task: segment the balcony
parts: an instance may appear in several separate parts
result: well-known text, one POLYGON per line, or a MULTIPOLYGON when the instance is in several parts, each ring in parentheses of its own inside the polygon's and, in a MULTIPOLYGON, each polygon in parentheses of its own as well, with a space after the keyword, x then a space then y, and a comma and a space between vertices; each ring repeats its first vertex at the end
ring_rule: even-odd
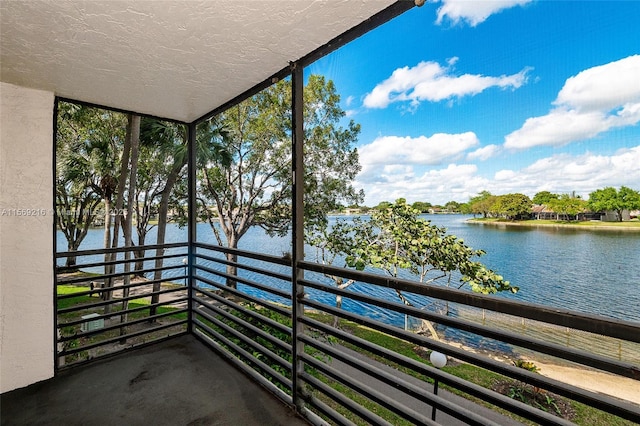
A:
MULTIPOLYGON (((585 376, 596 369, 621 383, 638 383, 639 325, 516 302, 302 261, 297 263, 297 280, 292 287, 293 266, 290 259, 196 243, 145 247, 144 269, 132 280, 128 268, 136 259, 125 255, 126 249, 78 251, 76 268, 85 274, 69 274, 70 268, 59 266, 57 284, 57 377, 2 395, 3 424, 45 424, 54 419, 64 422, 108 423, 123 421, 134 425, 151 419, 162 424, 306 424, 490 424, 519 424, 524 421, 545 424, 573 424, 545 409, 521 403, 463 372, 470 370, 490 374, 519 389, 531 388, 555 401, 576 401, 588 407, 587 416, 636 422, 640 419, 640 405, 608 395, 613 389, 587 389, 514 366, 509 359, 499 359, 498 347, 516 347, 535 358, 546 357, 581 368, 585 376), (449 313, 416 308, 327 285, 324 272, 449 304, 449 313), (412 321, 427 321, 448 335, 454 330, 479 344, 473 349, 375 320, 381 313, 405 315, 412 321), (435 350, 447 355, 450 365, 441 370, 417 356, 435 350), (370 315, 359 315, 346 308, 335 308, 334 296, 366 305, 370 315), (565 345, 560 341, 569 333, 595 345, 565 345), (375 337, 364 338, 352 330, 357 328, 375 337), (150 278, 159 270, 166 276, 158 280, 150 278), (398 347, 413 347, 413 353, 402 352, 398 347), (237 256, 237 263, 227 260, 227 253, 237 256), (229 265, 238 269, 236 275, 227 273, 229 265), (434 382, 442 387, 435 395, 434 382), (164 266, 155 265, 160 257, 164 266)), ((59 265, 70 253, 58 254, 59 265)), ((570 418, 583 424, 585 418, 570 418)))
POLYGON ((0 233, 2 424, 139 424, 143 423, 176 424, 475 424, 628 424, 640 422, 640 401, 616 397, 621 387, 636 389, 640 374, 640 324, 544 307, 312 263, 302 255, 303 185, 292 187, 292 259, 198 243, 193 213, 189 218, 188 242, 147 247, 142 277, 131 278, 133 258, 125 249, 57 253, 53 239, 54 111, 58 100, 70 99, 165 119, 184 125, 189 135, 188 211, 194 211, 196 188, 194 143, 196 124, 291 76, 293 89, 292 155, 296 182, 303 182, 302 70, 324 55, 413 7, 410 1, 374 0, 365 2, 201 2, 198 10, 177 2, 129 2, 127 11, 114 11, 108 3, 88 2, 79 8, 68 2, 2 2, 2 68, 0 233), (327 284, 326 274, 421 298, 446 309, 425 310, 327 284), (576 382, 527 370, 526 360, 505 358, 502 351, 513 348, 534 358, 552 359, 593 380, 576 382), (450 338, 433 338, 429 333, 397 327, 382 320, 388 314, 406 318, 406 323, 433 327, 450 338), (566 420, 553 414, 560 400, 580 404, 580 412, 566 420), (70 255, 78 256, 80 275, 58 266, 70 255), (366 315, 335 304, 338 297, 363 307, 366 315), (447 365, 438 368, 430 362, 433 351, 446 355, 447 365), (524 404, 525 394, 547 398, 548 405, 524 404), (90 37, 104 35, 98 50, 90 37), (159 43, 173 40, 178 49, 159 43), (157 25, 159 17, 174 25, 157 25), (299 27, 313 21, 313 28, 299 27))

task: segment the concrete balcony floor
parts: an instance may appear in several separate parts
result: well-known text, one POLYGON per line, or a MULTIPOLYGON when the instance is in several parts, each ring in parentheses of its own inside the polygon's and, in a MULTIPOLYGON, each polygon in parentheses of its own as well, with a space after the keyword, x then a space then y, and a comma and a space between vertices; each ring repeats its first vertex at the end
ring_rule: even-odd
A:
POLYGON ((305 425, 309 424, 273 395, 249 378, 192 336, 181 336, 63 371, 54 378, 6 393, 1 395, 1 425, 150 425, 305 425))

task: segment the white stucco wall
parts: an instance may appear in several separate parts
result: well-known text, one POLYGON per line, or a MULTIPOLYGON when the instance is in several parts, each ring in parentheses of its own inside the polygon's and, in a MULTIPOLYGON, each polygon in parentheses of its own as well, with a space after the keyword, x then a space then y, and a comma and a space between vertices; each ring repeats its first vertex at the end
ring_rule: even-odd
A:
POLYGON ((24 88, 6 83, 0 83, 0 392, 6 392, 53 376, 54 371, 53 336, 53 216, 51 212, 53 201, 52 155, 54 93, 24 88))

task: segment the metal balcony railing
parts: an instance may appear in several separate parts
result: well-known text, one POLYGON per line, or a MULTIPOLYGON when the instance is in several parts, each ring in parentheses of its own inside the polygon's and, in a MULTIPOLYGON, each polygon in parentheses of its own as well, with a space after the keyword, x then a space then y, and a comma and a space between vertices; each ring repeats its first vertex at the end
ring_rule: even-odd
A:
POLYGON ((187 332, 188 316, 188 303, 186 266, 182 260, 187 256, 187 243, 161 245, 149 245, 143 247, 89 250, 56 254, 57 262, 64 264, 67 258, 72 256, 76 258, 76 264, 72 266, 56 266, 56 368, 62 368, 125 349, 187 332), (159 256, 151 256, 158 248, 167 253, 159 256), (146 254, 144 258, 135 258, 134 252, 146 254), (155 266, 157 259, 162 259, 162 266, 155 266), (135 269, 136 262, 142 267, 135 269))
MULTIPOLYGON (((515 421, 565 425, 573 422, 554 415, 549 408, 533 406, 503 393, 471 374, 457 374, 460 369, 486 374, 517 389, 530 388, 543 395, 583 404, 598 413, 618 417, 617 421, 640 422, 640 405, 517 367, 513 362, 518 358, 551 360, 637 382, 640 381, 640 324, 513 301, 497 296, 490 296, 303 261, 294 266, 291 259, 197 243, 189 250, 186 244, 167 245, 160 290, 129 296, 116 295, 110 300, 99 300, 90 289, 58 296, 58 343, 64 346, 58 355, 69 357, 129 339, 165 338, 174 334, 191 333, 315 423, 356 424, 438 424, 438 416, 476 425, 501 424, 506 417, 494 417, 493 409, 515 421), (416 354, 427 355, 431 350, 445 354, 457 365, 439 370, 416 354), (79 331, 81 325, 98 317, 83 319, 81 314, 97 311, 106 324, 101 330, 79 331), (406 324, 428 324, 439 337, 388 321, 393 316, 406 324), (326 276, 341 277, 356 283, 345 289, 337 288, 326 276), (119 306, 128 299, 130 307, 107 314, 99 312, 107 305, 119 306), (421 304, 412 307, 393 297, 398 291, 421 304), (370 288, 384 289, 391 297, 371 296, 370 288), (84 296, 82 304, 62 306, 60 302, 84 296), (191 269, 186 274, 181 259, 189 252, 191 269), (160 302, 144 305, 139 299, 151 300, 152 295, 160 296, 160 302), (371 338, 353 333, 355 327, 377 337, 371 338), (107 336, 99 342, 88 340, 97 335, 107 336), (439 382, 447 392, 434 393, 439 382), (411 349, 401 352, 393 341, 411 349), (341 308, 336 307, 336 296, 343 298, 341 308), (63 317, 69 313, 77 316, 71 320, 63 317), (120 322, 125 313, 129 315, 126 322, 120 322), (465 399, 447 397, 453 393, 465 399), (357 305, 359 314, 350 308, 357 305)), ((87 276, 58 278, 58 286, 87 286, 87 276)), ((133 289, 157 282, 149 278, 115 287, 133 289)), ((91 280, 121 279, 125 271, 118 271, 90 278, 91 280)), ((105 262, 89 262, 77 267, 105 267, 105 262)), ((82 256, 102 255, 108 251, 77 252, 82 256)), ((112 262, 120 266, 135 260, 118 260, 112 262)), ((157 268, 149 267, 144 274, 155 272, 157 268)), ((158 248, 150 245, 148 253, 158 248)))

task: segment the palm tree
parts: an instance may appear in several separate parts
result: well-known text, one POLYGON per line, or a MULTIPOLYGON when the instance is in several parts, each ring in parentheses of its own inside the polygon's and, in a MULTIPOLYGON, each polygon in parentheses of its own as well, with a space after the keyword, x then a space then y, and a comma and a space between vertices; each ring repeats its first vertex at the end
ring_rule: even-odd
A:
MULTIPOLYGON (((105 234, 105 248, 110 248, 111 212, 111 202, 117 186, 117 179, 115 173, 119 159, 117 155, 122 139, 124 116, 118 113, 63 102, 59 104, 56 156, 56 191, 57 209, 61 212, 57 216, 57 222, 67 239, 69 250, 77 250, 96 214, 95 209, 101 199, 104 204, 105 234)), ((67 264, 75 264, 75 257, 67 260, 67 264)))
MULTIPOLYGON (((156 244, 160 246, 165 243, 166 227, 168 220, 169 205, 172 199, 172 191, 182 176, 188 160, 187 132, 185 126, 151 119, 143 119, 141 127, 141 144, 147 148, 153 147, 156 156, 163 159, 162 167, 155 169, 164 185, 155 195, 159 195, 157 233, 156 244)), ((229 156, 219 142, 216 136, 223 134, 222 128, 218 127, 215 121, 209 120, 198 128, 198 133, 196 139, 196 148, 199 160, 204 162, 208 159, 215 158, 224 163, 230 163, 229 156)), ((164 253, 163 248, 157 248, 156 253, 154 280, 160 280, 162 276, 163 259, 161 257, 164 253)), ((159 281, 153 284, 154 292, 161 290, 159 281)), ((153 295, 151 303, 158 303, 159 295, 153 295)), ((150 315, 155 314, 155 307, 152 307, 150 315)))

